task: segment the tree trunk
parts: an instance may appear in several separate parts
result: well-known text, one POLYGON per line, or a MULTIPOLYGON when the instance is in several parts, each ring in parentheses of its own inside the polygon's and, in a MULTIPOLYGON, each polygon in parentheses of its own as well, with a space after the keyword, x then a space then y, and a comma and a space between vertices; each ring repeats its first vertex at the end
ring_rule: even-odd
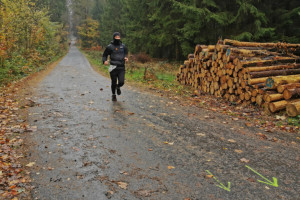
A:
POLYGON ((277 57, 276 59, 272 60, 261 60, 245 61, 241 61, 237 64, 238 68, 253 67, 259 67, 263 66, 274 65, 282 63, 295 63, 300 61, 300 59, 299 58, 285 57, 277 57))
POLYGON ((287 89, 300 88, 300 83, 289 83, 291 84, 279 85, 277 88, 278 93, 283 93, 285 89, 287 89))
POLYGON ((273 102, 269 104, 269 109, 272 113, 285 109, 288 102, 289 101, 283 100, 281 101, 273 102))
POLYGON ((253 85, 261 83, 265 83, 266 82, 268 78, 267 77, 264 77, 260 78, 248 79, 248 83, 249 85, 253 85))
POLYGON ((295 44, 277 43, 267 43, 249 42, 241 42, 236 40, 224 39, 223 44, 226 45, 230 45, 238 47, 257 47, 274 48, 279 48, 283 46, 283 47, 298 48, 300 47, 300 44, 295 44))
POLYGON ((287 100, 291 99, 293 97, 299 97, 300 95, 300 88, 296 88, 292 89, 285 89, 283 93, 284 99, 287 100))
POLYGON ((292 103, 288 103, 286 106, 286 110, 288 115, 294 117, 298 115, 300 115, 300 99, 298 99, 298 101, 292 103))
POLYGON ((284 99, 284 98, 283 94, 267 94, 265 98, 265 101, 268 103, 284 99))
POLYGON ((263 95, 257 95, 256 98, 256 102, 260 107, 262 105, 263 101, 263 95))
POLYGON ((292 83, 300 83, 300 75, 288 75, 290 76, 285 76, 271 77, 266 80, 266 86, 270 89, 274 89, 278 86, 283 84, 292 83))
POLYGON ((250 67, 246 68, 246 72, 248 73, 253 72, 268 71, 273 70, 290 69, 300 69, 300 64, 289 64, 285 65, 278 65, 272 66, 256 67, 250 67))
POLYGON ((282 70, 278 70, 266 71, 254 72, 250 72, 249 77, 250 78, 259 78, 263 77, 278 76, 282 76, 291 75, 300 74, 300 69, 286 69, 282 70))

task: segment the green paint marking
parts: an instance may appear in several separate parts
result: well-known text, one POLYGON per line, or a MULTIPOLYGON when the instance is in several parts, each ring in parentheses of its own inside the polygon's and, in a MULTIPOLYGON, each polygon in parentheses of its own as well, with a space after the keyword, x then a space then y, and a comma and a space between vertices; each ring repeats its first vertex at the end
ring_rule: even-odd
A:
POLYGON ((271 178, 273 178, 273 182, 263 176, 253 169, 247 165, 246 166, 246 167, 258 175, 266 181, 257 180, 262 183, 263 183, 276 187, 278 187, 277 178, 273 177, 271 178))
POLYGON ((228 182, 228 186, 227 187, 218 180, 209 170, 206 170, 207 173, 213 176, 213 178, 217 181, 219 185, 216 185, 219 187, 229 192, 230 192, 230 188, 231 184, 232 183, 228 182))

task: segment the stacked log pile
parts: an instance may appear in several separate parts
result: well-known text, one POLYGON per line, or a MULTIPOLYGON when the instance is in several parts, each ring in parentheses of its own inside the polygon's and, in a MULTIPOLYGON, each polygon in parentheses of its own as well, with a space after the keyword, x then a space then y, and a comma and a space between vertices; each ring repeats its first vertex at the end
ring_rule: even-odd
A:
POLYGON ((242 103, 247 105, 252 103, 267 108, 272 112, 276 112, 285 109, 290 116, 300 115, 300 44, 272 43, 262 43, 242 42, 225 39, 224 41, 220 41, 215 45, 197 45, 193 54, 189 54, 187 60, 180 67, 177 79, 181 84, 193 86, 196 90, 197 94, 206 93, 213 95, 217 97, 222 97, 231 102, 234 102, 238 104, 242 103))

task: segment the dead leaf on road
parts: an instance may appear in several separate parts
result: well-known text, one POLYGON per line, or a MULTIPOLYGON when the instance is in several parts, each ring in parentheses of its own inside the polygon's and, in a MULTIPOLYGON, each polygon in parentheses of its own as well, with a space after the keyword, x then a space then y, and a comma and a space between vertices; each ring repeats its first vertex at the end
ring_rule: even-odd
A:
POLYGON ((206 178, 209 179, 210 179, 214 177, 213 175, 206 175, 206 178))
POLYGON ((252 126, 251 125, 251 123, 248 123, 248 122, 244 124, 248 127, 252 126))
POLYGON ((246 179, 250 182, 257 182, 252 178, 251 178, 246 179))
POLYGON ((118 186, 121 188, 126 190, 128 185, 128 183, 122 182, 117 182, 118 186))
POLYGON ((227 140, 232 143, 236 143, 236 141, 232 139, 227 140))
POLYGON ((245 159, 247 158, 244 158, 240 159, 240 161, 245 163, 249 163, 250 160, 245 159))
POLYGON ((35 162, 31 162, 25 166, 29 167, 33 167, 35 164, 35 162))
POLYGON ((205 137, 207 135, 203 133, 197 133, 196 135, 198 136, 205 137))
POLYGON ((257 133, 258 136, 260 136, 260 139, 264 139, 264 140, 268 139, 267 136, 261 133, 257 133))
POLYGON ((76 151, 80 151, 80 149, 76 147, 71 148, 76 151))
POLYGON ((235 152, 241 154, 239 153, 244 153, 242 152, 244 151, 236 149, 234 150, 235 152))
POLYGON ((147 190, 141 190, 143 191, 139 191, 136 193, 140 196, 147 197, 151 196, 151 191, 147 190))
POLYGON ((168 168, 169 170, 174 169, 176 168, 173 166, 168 166, 168 168))

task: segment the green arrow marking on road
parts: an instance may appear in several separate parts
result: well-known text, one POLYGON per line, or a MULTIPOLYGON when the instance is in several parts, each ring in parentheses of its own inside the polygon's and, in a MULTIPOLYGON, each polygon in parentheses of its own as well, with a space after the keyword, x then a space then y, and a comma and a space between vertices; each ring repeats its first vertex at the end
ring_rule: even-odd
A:
POLYGON ((246 166, 246 167, 261 177, 266 181, 257 180, 262 183, 263 183, 276 187, 278 187, 277 178, 273 177, 271 178, 273 178, 273 182, 263 176, 253 169, 247 165, 246 166))
POLYGON ((217 181, 219 185, 216 185, 219 187, 229 192, 230 192, 230 187, 231 183, 229 182, 228 181, 228 186, 227 187, 218 180, 209 170, 206 170, 207 173, 213 176, 213 178, 217 181))

